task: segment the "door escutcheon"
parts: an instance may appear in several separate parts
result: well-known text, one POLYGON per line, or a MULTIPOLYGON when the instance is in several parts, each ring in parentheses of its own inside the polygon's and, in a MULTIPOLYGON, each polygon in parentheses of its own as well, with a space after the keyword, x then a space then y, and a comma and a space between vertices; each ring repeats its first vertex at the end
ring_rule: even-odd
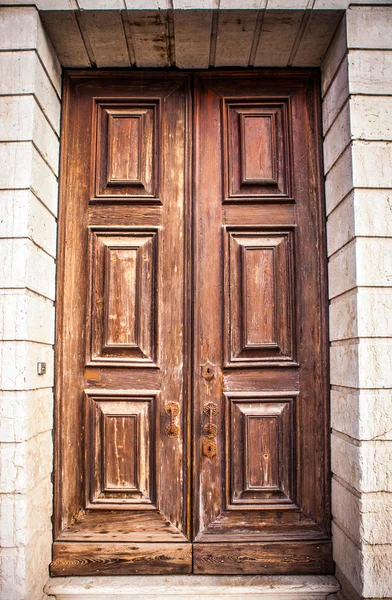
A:
POLYGON ((203 454, 207 457, 211 459, 216 455, 217 450, 217 446, 215 442, 210 440, 204 440, 203 443, 203 454))
POLYGON ((165 405, 164 409, 166 413, 170 418, 170 423, 166 426, 165 430, 166 436, 170 438, 174 438, 178 437, 180 429, 178 425, 174 421, 175 417, 179 415, 180 409, 180 405, 176 402, 169 402, 165 405))
POLYGON ((215 376, 215 365, 210 362, 211 361, 207 361, 202 365, 201 366, 201 374, 203 378, 207 381, 211 381, 215 376))

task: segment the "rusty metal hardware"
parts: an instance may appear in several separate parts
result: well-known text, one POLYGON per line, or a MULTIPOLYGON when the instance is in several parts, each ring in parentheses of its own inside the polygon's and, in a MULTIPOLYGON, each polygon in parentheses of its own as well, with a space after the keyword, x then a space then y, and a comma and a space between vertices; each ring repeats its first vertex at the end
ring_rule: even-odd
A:
POLYGON ((204 407, 204 412, 209 418, 208 424, 204 426, 204 432, 206 436, 211 439, 217 435, 217 426, 213 422, 213 418, 218 412, 218 408, 216 404, 209 402, 204 407))
POLYGON ((207 381, 208 381, 212 380, 215 376, 215 365, 213 364, 209 361, 208 361, 202 365, 201 366, 201 374, 203 378, 207 381))
POLYGON ((217 450, 217 446, 215 442, 210 440, 204 440, 203 443, 203 454, 210 459, 212 459, 216 454, 217 450))
POLYGON ((175 417, 177 417, 180 411, 180 405, 176 402, 169 402, 165 405, 164 409, 166 413, 170 418, 170 423, 166 426, 165 430, 166 436, 170 438, 174 438, 178 437, 180 429, 178 425, 174 421, 175 417))

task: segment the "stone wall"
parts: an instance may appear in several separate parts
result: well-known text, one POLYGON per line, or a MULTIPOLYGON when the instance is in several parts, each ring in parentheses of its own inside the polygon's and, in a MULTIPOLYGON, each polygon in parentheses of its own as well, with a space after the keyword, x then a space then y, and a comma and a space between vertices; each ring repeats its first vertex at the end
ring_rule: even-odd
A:
POLYGON ((333 538, 338 577, 343 585, 343 597, 352 600, 358 597, 371 598, 392 598, 392 154, 392 7, 352 7, 348 11, 323 62, 323 99, 324 149, 329 270, 331 364, 332 486, 333 538))
POLYGON ((1 365, 0 382, 0 536, 2 572, 0 586, 0 596, 5 600, 40 600, 43 596, 43 584, 48 576, 48 565, 51 559, 52 463, 54 304, 55 284, 56 224, 61 82, 60 65, 44 32, 35 7, 16 8, 0 7, 0 14, 0 260, 0 361, 1 365), (40 376, 36 373, 39 360, 47 363, 47 374, 40 376))
MULTIPOLYGON (((392 6, 350 6, 322 63, 324 150, 328 228, 331 360, 332 486, 334 550, 338 576, 343 585, 342 599, 392 597, 392 188, 392 6)), ((61 68, 41 25, 36 7, 4 7, 0 7, 0 115, 2 119, 0 138, 0 324, 0 360, 2 364, 0 379, 0 533, 2 569, 0 595, 3 600, 41 600, 51 555, 52 463, 52 407, 57 187, 61 68), (38 361, 47 362, 47 374, 39 377, 36 370, 38 361)), ((346 8, 347 0, 317 0, 315 6, 346 8)), ((63 3, 41 0, 44 8, 60 7, 63 3)), ((294 8, 295 0, 284 3, 285 8, 294 8)), ((64 8, 72 9, 71 2, 64 0, 64 8)))

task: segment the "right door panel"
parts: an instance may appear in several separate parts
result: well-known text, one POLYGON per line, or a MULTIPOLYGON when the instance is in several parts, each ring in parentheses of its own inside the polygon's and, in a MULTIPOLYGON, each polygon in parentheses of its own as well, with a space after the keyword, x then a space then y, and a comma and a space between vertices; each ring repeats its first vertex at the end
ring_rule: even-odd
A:
POLYGON ((195 400, 194 447, 196 479, 194 569, 197 573, 325 573, 333 571, 329 526, 328 361, 325 246, 320 161, 318 82, 313 72, 283 74, 273 73, 204 73, 196 77, 195 120, 195 196, 194 208, 195 290, 195 400))

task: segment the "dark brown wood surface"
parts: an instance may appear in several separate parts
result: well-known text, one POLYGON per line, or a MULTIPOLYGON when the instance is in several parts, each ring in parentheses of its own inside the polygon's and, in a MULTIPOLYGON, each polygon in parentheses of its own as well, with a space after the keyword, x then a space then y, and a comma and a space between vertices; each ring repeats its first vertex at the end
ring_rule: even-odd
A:
POLYGON ((54 555, 50 573, 54 575, 153 573, 189 573, 193 567, 196 573, 330 573, 333 568, 330 543, 328 409, 328 363, 325 242, 320 158, 319 85, 316 72, 310 70, 254 71, 208 71, 196 74, 173 72, 71 72, 65 75, 60 198, 56 360, 54 555))
POLYGON ((195 105, 194 289, 195 293, 194 398, 194 474, 196 486, 193 513, 195 532, 194 563, 197 572, 224 573, 330 572, 332 561, 330 555, 328 441, 328 361, 324 223, 320 168, 318 84, 314 73, 243 72, 234 74, 209 71, 196 76, 195 105), (207 456, 203 443, 204 407, 212 401, 216 406, 215 423, 217 427, 214 456, 207 456), (279 546, 249 546, 246 561, 238 558, 239 544, 262 542, 272 539, 279 546), (205 363, 211 364, 215 377, 206 380, 201 373, 205 363))
POLYGON ((62 540, 55 548, 52 575, 94 573, 188 572, 191 567, 189 493, 189 365, 190 307, 189 247, 190 199, 188 181, 191 146, 190 127, 191 102, 189 74, 136 74, 95 75, 75 71, 65 76, 59 228, 59 267, 57 299, 55 490, 55 540, 62 540), (174 419, 179 435, 169 438, 165 431, 171 420, 164 407, 174 400, 179 412, 174 419), (90 544, 101 541, 102 564, 97 567, 93 559, 98 547, 90 544), (129 547, 129 542, 146 543, 139 549, 129 547), (76 559, 62 560, 70 552, 76 559), (117 558, 109 559, 113 551, 117 558))

